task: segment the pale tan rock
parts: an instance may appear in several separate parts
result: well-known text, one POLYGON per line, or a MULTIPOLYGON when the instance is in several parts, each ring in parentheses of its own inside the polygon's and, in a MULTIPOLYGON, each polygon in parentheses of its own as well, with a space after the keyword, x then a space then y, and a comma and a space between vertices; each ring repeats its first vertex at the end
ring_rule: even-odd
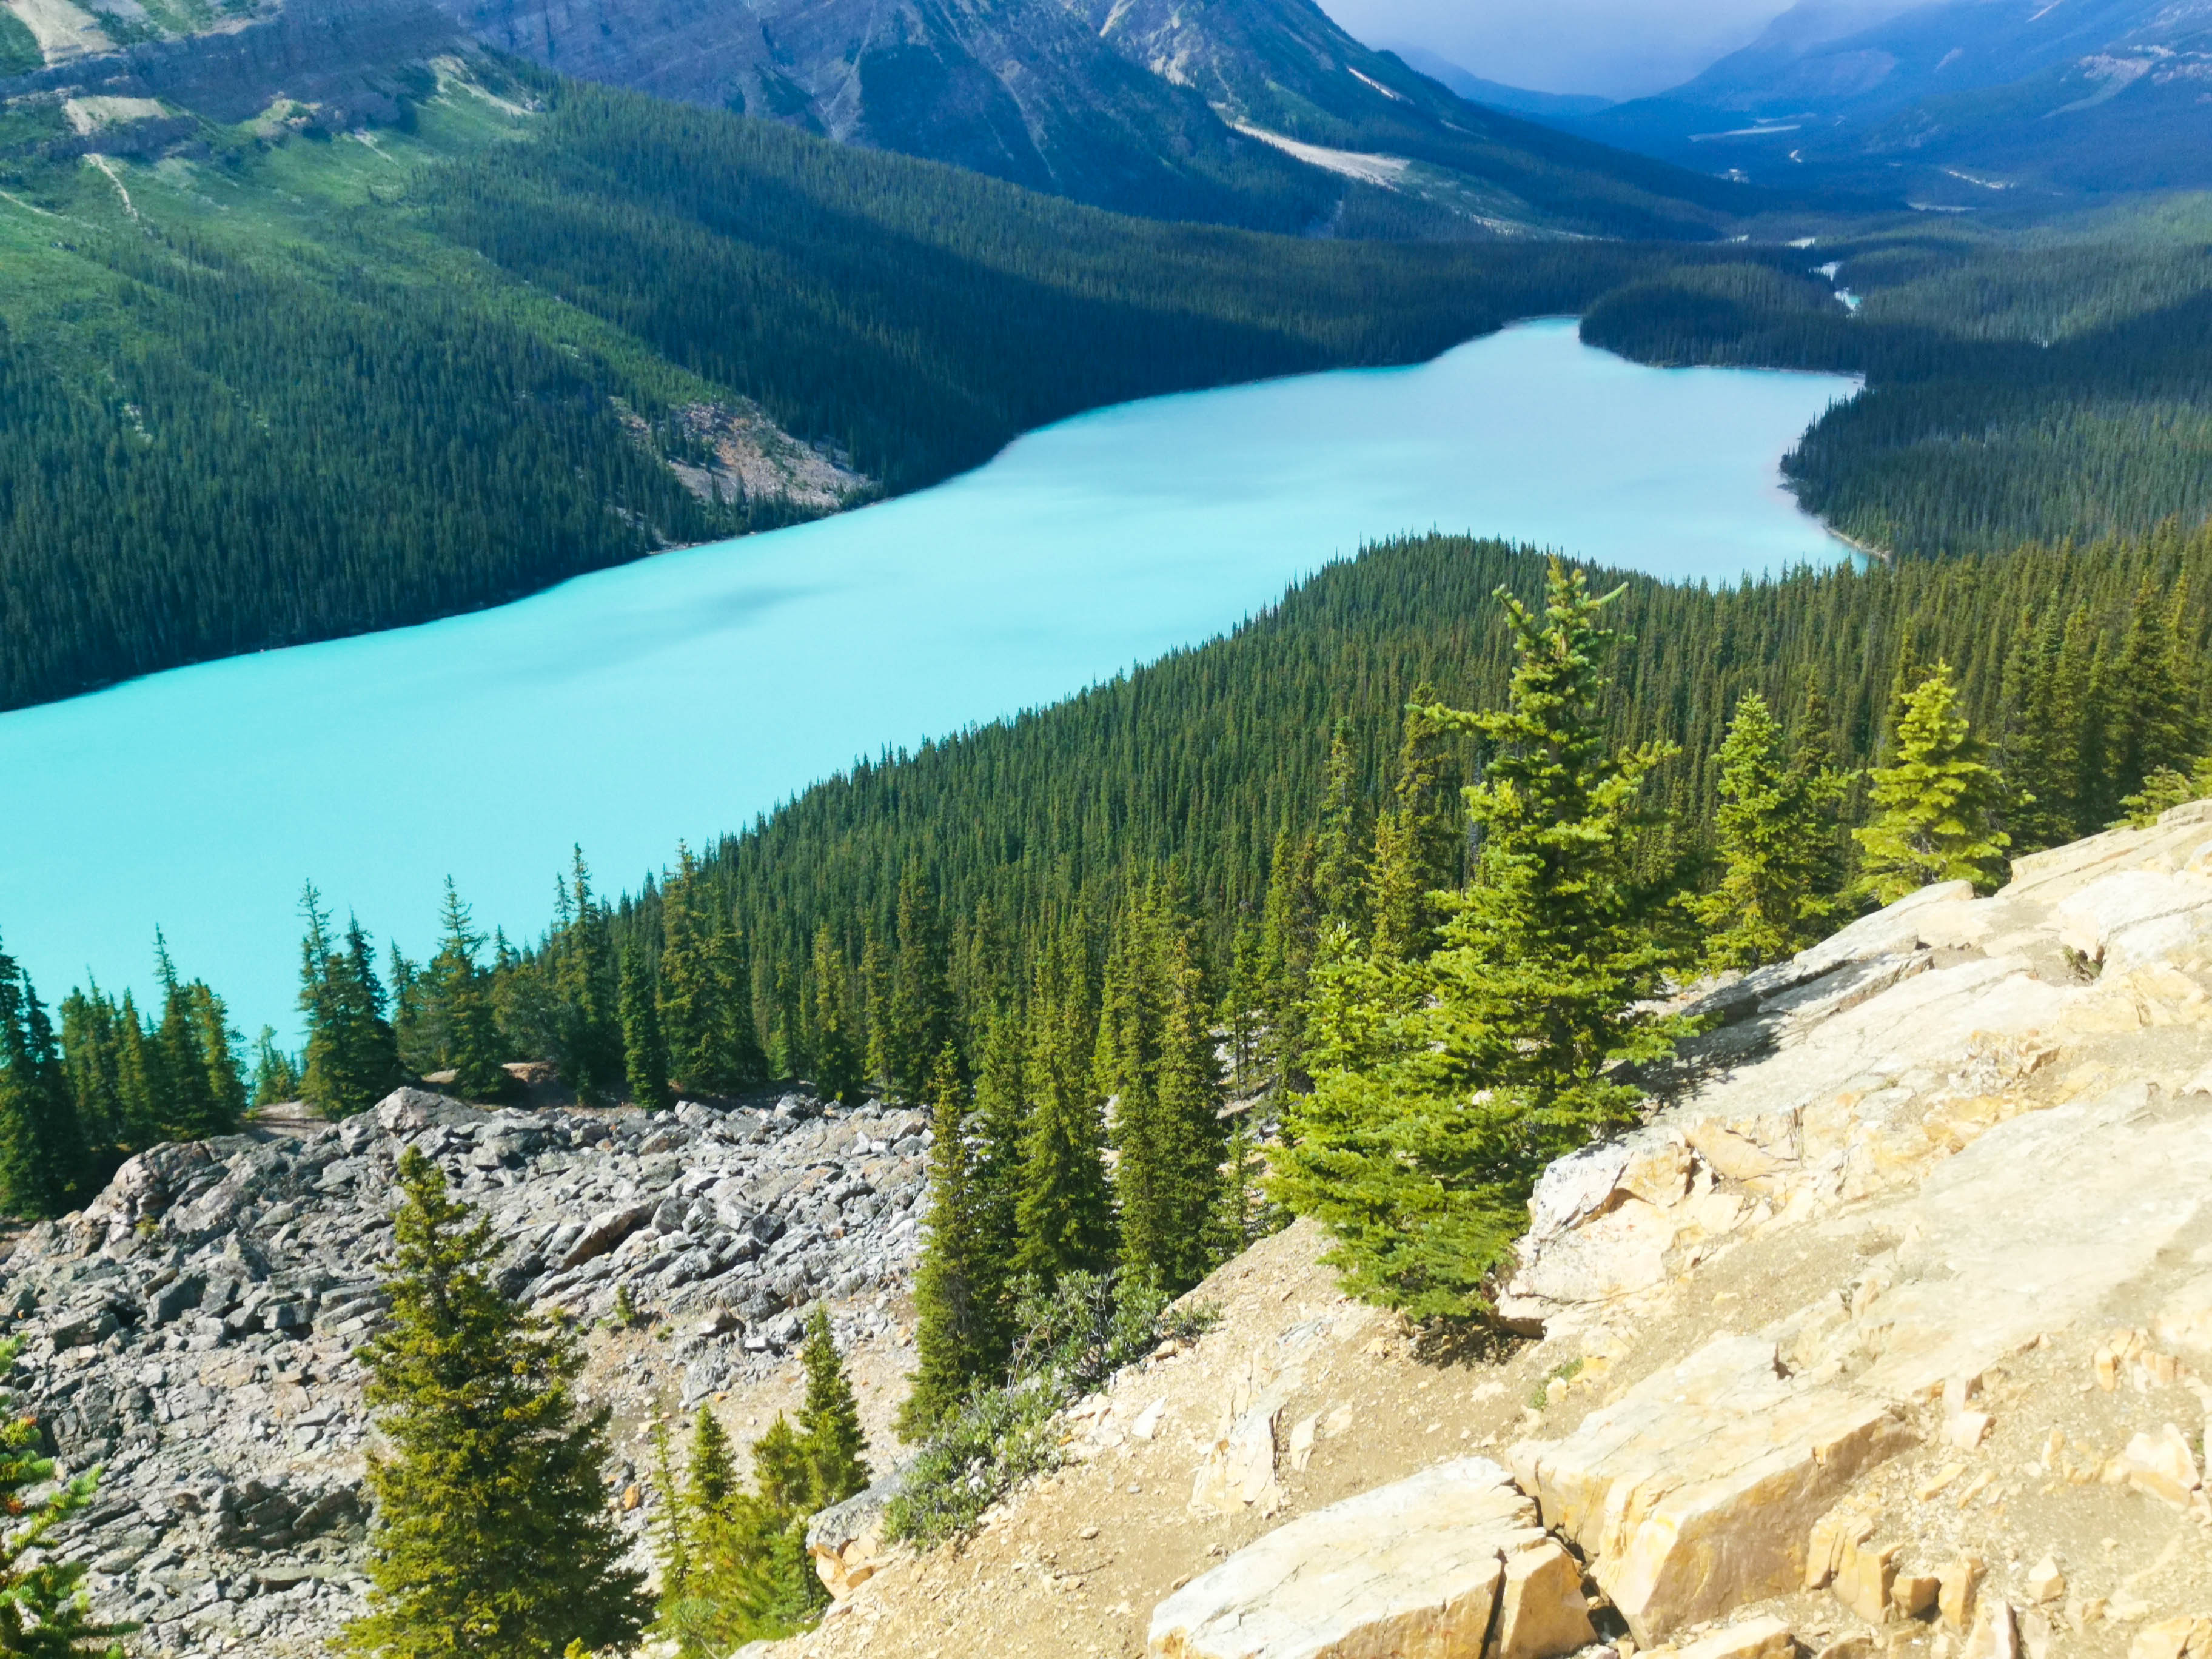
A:
POLYGON ((2137 1633, 2130 1644, 2128 1659, 2192 1659, 2199 1652, 2195 1638, 2203 1621, 2180 1616, 2150 1625, 2137 1633))
POLYGON ((1564 1547, 1547 1537, 1540 1543, 1507 1555, 1504 1566, 1496 1640, 1487 1659, 1551 1659, 1552 1656, 1575 1652, 1597 1639, 1583 1593, 1581 1567, 1564 1547))
POLYGON ((1961 1634, 1968 1630, 1974 1613, 1978 1589, 1986 1571, 1986 1562, 1978 1554, 1967 1553, 1959 1557, 1939 1572, 1938 1610, 1944 1626, 1961 1634))
POLYGON ((1802 1589, 1809 1592, 1826 1588, 1833 1583, 1848 1550, 1869 1540, 1876 1528, 1873 1519, 1849 1509, 1838 1509, 1815 1522, 1809 1535, 1802 1589))
POLYGON ((1828 1642, 1819 1650, 1815 1659, 1872 1659, 1877 1650, 1873 1637, 1863 1632, 1845 1635, 1828 1642))
POLYGON ((2141 1432, 2132 1437, 2120 1455, 2119 1462, 2126 1485, 2180 1509, 2185 1509, 2202 1484, 2195 1458, 2185 1435, 2170 1422, 2155 1436, 2141 1432))
POLYGON ((1981 1411, 1962 1410, 1954 1413, 1945 1423, 1944 1436, 1949 1443, 1964 1449, 1974 1449, 1987 1437, 1993 1423, 1991 1415, 1981 1411))
POLYGON ((1687 1148, 1670 1139, 1639 1148, 1627 1160, 1618 1180, 1619 1189, 1656 1206, 1664 1209, 1681 1201, 1688 1194, 1694 1163, 1687 1148))
POLYGON ((1878 1548, 1863 1544, 1845 1548, 1836 1577, 1833 1592, 1841 1602, 1869 1624, 1880 1625, 1892 1616, 1891 1592, 1898 1573, 1897 1559, 1903 1547, 1894 1543, 1878 1548))
MULTIPOLYGON (((1479 1659, 1510 1565, 1524 1554, 1559 1549, 1536 1523, 1535 1511, 1495 1462, 1478 1458, 1451 1462, 1297 1518, 1259 1539, 1158 1604, 1150 1623, 1147 1652, 1156 1659, 1346 1659, 1353 1655, 1395 1655, 1406 1659, 1479 1659)), ((1534 1632, 1540 1613, 1529 1598, 1541 1583, 1559 1586, 1556 1567, 1523 1571, 1523 1623, 1534 1632)))
POLYGON ((2065 1595, 2067 1582, 2053 1557, 2047 1555, 2029 1571, 2027 1581, 2027 1590, 2033 1601, 2039 1604, 2054 1602, 2062 1600, 2065 1595))
POLYGON ((1560 1442, 1521 1442, 1507 1455, 1524 1489, 1535 1494, 1547 1523, 1583 1546, 1599 1582, 1639 1640, 1648 1644, 1746 1601, 1800 1589, 1807 1574, 1806 1544, 1812 1525, 1863 1471, 1911 1443, 1911 1431, 1889 1405, 1842 1388, 1803 1388, 1781 1375, 1772 1340, 1724 1336, 1588 1416, 1575 1434, 1560 1442))
POLYGON ((1293 1471, 1303 1472, 1309 1468, 1317 1433, 1319 1419, 1317 1415, 1307 1415, 1291 1427, 1287 1445, 1287 1456, 1293 1471))
POLYGON ((1773 1616, 1762 1616, 1729 1627, 1678 1649, 1676 1659, 1790 1659, 1796 1650, 1796 1643, 1786 1624, 1773 1616))
POLYGON ((1772 1175, 1784 1167, 1787 1160, 1728 1124, 1705 1118, 1690 1125, 1685 1132, 1688 1142, 1719 1174, 1732 1180, 1750 1181, 1772 1175))
POLYGON ((1893 1618, 1904 1620, 1917 1620, 1924 1617, 1936 1608, 1942 1583, 1936 1575, 1899 1572, 1893 1583, 1889 1611, 1893 1618))
POLYGON ((2021 1659, 2018 1634, 2014 1612, 2008 1603, 1995 1598, 1984 1598, 1963 1650, 1963 1659, 2021 1659))

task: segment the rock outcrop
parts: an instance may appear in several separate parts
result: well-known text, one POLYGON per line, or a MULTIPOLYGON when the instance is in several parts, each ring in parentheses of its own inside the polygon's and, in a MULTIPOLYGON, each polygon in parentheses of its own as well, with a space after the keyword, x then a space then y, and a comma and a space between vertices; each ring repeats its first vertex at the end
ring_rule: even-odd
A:
MULTIPOLYGON (((587 1389, 616 1408, 622 1428, 744 1385, 783 1364, 808 1304, 830 1300, 843 1340, 885 1329, 884 1292, 903 1285, 917 1243, 927 1131, 920 1114, 875 1109, 833 1114, 796 1095, 769 1109, 720 1112, 690 1103, 664 1115, 479 1110, 406 1089, 364 1115, 333 1126, 301 1121, 219 1141, 160 1146, 130 1160, 86 1211, 30 1230, 0 1260, 6 1311, 24 1346, 9 1382, 69 1468, 106 1466, 96 1504, 73 1526, 72 1551, 94 1561, 94 1599, 103 1613, 144 1624, 149 1652, 315 1650, 358 1606, 366 1518, 359 1480, 368 1430, 355 1350, 381 1318, 395 1166, 404 1148, 422 1149, 495 1225, 501 1287, 528 1303, 589 1321, 587 1389), (609 1329, 619 1292, 639 1328, 609 1329)), ((611 1470, 610 1503, 642 1523, 637 1468, 626 1462, 611 1470)))

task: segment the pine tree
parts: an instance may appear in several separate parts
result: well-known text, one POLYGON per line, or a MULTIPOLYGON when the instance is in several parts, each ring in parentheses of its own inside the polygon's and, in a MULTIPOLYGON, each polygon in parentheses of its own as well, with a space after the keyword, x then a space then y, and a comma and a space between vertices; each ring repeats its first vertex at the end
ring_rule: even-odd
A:
POLYGON ((329 919, 312 884, 304 889, 301 908, 308 926, 303 940, 301 1005, 308 1029, 303 1097, 328 1118, 350 1115, 376 1103, 402 1080, 396 1034, 385 1017, 386 996, 374 969, 368 936, 356 921, 350 921, 342 946, 328 933, 329 919))
POLYGON ((1887 760, 1872 772, 1870 799, 1876 815, 1869 824, 1853 832, 1863 850, 1862 889, 1885 905, 1933 883, 1966 879, 1984 889, 1996 884, 2010 839, 1994 826, 2005 799, 2004 785, 1957 705, 1958 693, 1948 665, 1939 663, 1932 673, 1899 701, 1891 720, 1893 739, 1887 760))
POLYGON ((1462 1316, 1486 1310, 1486 1278, 1523 1228, 1528 1187, 1547 1162, 1626 1117, 1637 1091, 1606 1077, 1613 1063, 1653 1058, 1670 1046, 1674 1030, 1635 1011, 1660 988, 1669 953, 1654 937, 1651 898, 1635 878, 1641 786, 1665 749, 1609 751, 1601 720, 1602 664, 1619 640, 1599 623, 1613 596, 1593 598, 1582 574, 1553 561, 1540 617, 1500 590, 1516 654, 1506 708, 1480 714, 1436 710, 1440 724, 1484 737, 1494 750, 1486 778, 1465 794, 1480 836, 1473 884, 1454 900, 1437 952, 1416 970, 1337 947, 1334 979, 1318 987, 1314 1091, 1293 1105, 1275 1183, 1279 1198, 1329 1227, 1348 1289, 1417 1317, 1462 1316))
POLYGON ((866 927, 860 967, 860 994, 864 1007, 866 1037, 863 1068, 867 1081, 888 1089, 892 1067, 893 1038, 890 974, 880 935, 872 921, 866 927))
POLYGON ((559 1011, 556 1038, 562 1077, 582 1098, 595 1098, 621 1088, 625 1076, 619 980, 606 913, 592 892, 588 870, 580 845, 574 848, 571 873, 563 897, 566 915, 556 937, 552 974, 559 1011))
POLYGON ((252 1088, 252 1103, 258 1110, 300 1100, 301 1082, 294 1057, 277 1046, 274 1028, 264 1024, 257 1041, 255 1072, 252 1088))
POLYGON ((928 1216, 923 1249, 915 1278, 917 1370, 898 1419, 899 1434, 911 1444, 923 1440, 965 1401, 973 1385, 998 1370, 1002 1348, 984 1260, 988 1244, 981 1212, 981 1197, 967 1130, 966 1101, 955 1057, 947 1048, 932 1079, 933 1139, 930 1157, 928 1216))
POLYGON ((678 873, 663 884, 660 909, 662 935, 657 984, 658 1017, 671 1085, 689 1094, 720 1094, 728 1079, 724 1047, 728 1025, 713 951, 713 923, 704 907, 705 894, 696 857, 686 845, 678 844, 678 873))
POLYGON ((1016 1208, 1017 1272, 1048 1291, 1069 1272, 1103 1270, 1114 1255, 1115 1234, 1103 1154, 1103 1126, 1090 1063, 1092 1034, 1086 1030, 1087 987, 1078 942, 1064 936, 1039 969, 1030 1003, 1027 1090, 1030 1109, 1023 1146, 1021 1185, 1016 1208))
POLYGON ((511 1092, 514 1080, 502 1066, 501 1042, 492 1005, 489 979, 476 958, 484 939, 474 928, 471 914, 449 877, 446 881, 441 914, 442 933, 440 949, 427 967, 424 977, 428 1003, 435 1010, 434 1026, 440 1038, 435 1056, 439 1067, 454 1072, 453 1089, 465 1099, 497 1100, 511 1092))
POLYGON ((811 966, 808 1028, 816 1087, 823 1096, 849 1104, 858 1102, 862 1090, 861 1053, 851 1012, 851 994, 843 955, 826 922, 816 931, 811 966))
POLYGON ((242 1122, 248 1108, 247 1093, 238 1055, 239 1033, 229 1025, 228 1011, 223 1002, 204 981, 194 980, 188 987, 191 1018, 206 1065, 208 1095, 215 1108, 210 1133, 234 1133, 242 1122))
POLYGON ((623 1044, 626 1086, 633 1103, 649 1111, 665 1109, 670 1103, 666 1054, 655 1000, 643 956, 637 951, 625 950, 621 954, 619 966, 619 1011, 623 1044))
POLYGON ((1716 831, 1724 869, 1719 885, 1690 902, 1691 911, 1708 931, 1705 957, 1711 969, 1748 968, 1790 956, 1822 935, 1839 908, 1833 896, 1820 891, 1848 779, 1830 769, 1808 772, 1786 754, 1783 731, 1758 693, 1743 695, 1718 754, 1722 777, 1716 831))
POLYGON ((810 1507, 816 1511, 865 1491, 870 1479, 856 1401, 833 1336, 826 1305, 817 1302, 810 1316, 800 1357, 806 1377, 805 1396, 799 1417, 800 1443, 806 1465, 810 1507))
MULTIPOLYGON (((124 1650, 117 1639, 137 1627, 107 1625, 94 1619, 85 1587, 86 1563, 72 1559, 53 1534, 57 1528, 91 1505, 96 1493, 98 1470, 58 1480, 54 1461, 40 1454, 42 1431, 37 1418, 0 1395, 0 1654, 24 1659, 119 1659, 124 1650)), ((0 1379, 8 1376, 22 1346, 18 1340, 0 1340, 0 1379)))
POLYGON ((2202 689, 2194 656, 2184 630, 2190 602, 2185 578, 2167 595, 2147 575, 2140 584, 2119 654, 2111 702, 2109 795, 2116 799, 2136 793, 2155 771, 2184 771, 2203 746, 2202 689))
POLYGON ((708 1517, 721 1516, 738 1490, 728 1437, 708 1405, 702 1403, 696 1413, 688 1470, 688 1501, 696 1513, 708 1517))
POLYGON ((235 1115, 227 1116, 216 1098, 213 1085, 214 1067, 202 1042, 202 1025, 191 989, 180 981, 158 929, 155 937, 156 971, 163 990, 162 1015, 154 1038, 160 1050, 167 1098, 161 1109, 162 1128, 167 1138, 191 1139, 231 1132, 236 1126, 235 1115))
POLYGON ((1320 827, 1316 847, 1313 881, 1321 921, 1342 922, 1359 929, 1364 920, 1364 889, 1366 878, 1360 851, 1366 839, 1358 779, 1348 738, 1349 721, 1340 720, 1333 732, 1326 768, 1320 827))
POLYGON ((934 890, 919 865, 909 865, 902 875, 897 896, 896 953, 893 969, 888 1059, 891 1085, 902 1099, 914 1103, 925 1097, 929 1073, 947 1043, 957 1045, 948 979, 947 944, 934 890))
POLYGON ((1284 830, 1276 837, 1271 854, 1263 908, 1260 978, 1264 988, 1261 1006, 1267 1028, 1261 1045, 1263 1056, 1282 1082, 1295 1088, 1304 1082, 1304 1058, 1301 1023, 1319 931, 1319 907, 1315 890, 1315 844, 1310 837, 1298 838, 1284 830))
POLYGON ((977 1137, 971 1176, 975 1189, 975 1212, 981 1243, 977 1256, 978 1296, 991 1313, 993 1343, 987 1369, 1002 1372, 1012 1334, 1008 1322, 1019 1237, 1018 1216, 1023 1176, 1023 1152, 1028 1110, 1026 1024, 1019 1011, 1008 1003, 988 1017, 975 1082, 975 1102, 977 1137))
POLYGON ((442 1174, 416 1148, 401 1157, 390 1321, 362 1352, 371 1378, 365 1393, 390 1452, 370 1458, 367 1479, 376 1504, 371 1538, 369 1611, 345 1633, 352 1651, 399 1659, 465 1655, 488 1659, 552 1659, 575 1641, 592 1650, 626 1646, 639 1636, 647 1608, 641 1575, 621 1565, 627 1547, 604 1501, 609 1409, 584 1410, 570 1391, 582 1358, 559 1325, 531 1316, 500 1294, 489 1276, 495 1245, 489 1223, 449 1196, 442 1174))
POLYGON ((0 1211, 23 1218, 42 1218, 63 1214, 83 1197, 92 1173, 91 1157, 55 1045, 50 1022, 27 972, 0 953, 0 1211))
POLYGON ((1371 947, 1378 955, 1404 959, 1424 957, 1433 947, 1439 915, 1434 895, 1458 885, 1462 844, 1460 769, 1451 750, 1449 726, 1436 715, 1434 690, 1425 683, 1418 687, 1403 716, 1400 753, 1392 807, 1377 819, 1369 880, 1368 913, 1372 920, 1371 947))
POLYGON ((86 989, 72 991, 61 1006, 60 1044, 63 1068, 72 1109, 87 1146, 100 1152, 136 1146, 134 1115, 128 1102, 125 1074, 125 1040, 121 1027, 122 1012, 93 983, 86 989))
POLYGON ((769 1080, 770 1066, 759 1036, 755 1010, 754 975, 749 939, 732 915, 718 911, 712 938, 715 982, 721 1009, 720 1075, 716 1081, 723 1092, 754 1087, 769 1080))

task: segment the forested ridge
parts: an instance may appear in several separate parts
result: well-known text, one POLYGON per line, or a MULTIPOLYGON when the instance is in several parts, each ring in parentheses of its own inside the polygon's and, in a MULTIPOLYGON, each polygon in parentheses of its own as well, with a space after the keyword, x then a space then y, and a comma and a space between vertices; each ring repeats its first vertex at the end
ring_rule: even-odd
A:
POLYGON ((790 433, 847 455, 884 488, 910 489, 981 461, 1023 429, 1106 401, 1334 366, 1417 361, 1521 314, 1575 310, 1629 276, 1694 253, 1624 245, 1429 246, 1304 240, 1121 218, 933 164, 835 145, 769 124, 531 76, 477 89, 447 76, 404 130, 355 137, 206 126, 206 156, 99 171, 66 150, 58 105, 10 111, 0 141, 0 708, 44 700, 179 663, 419 621, 503 600, 660 548, 789 521, 780 496, 707 503, 684 490, 668 463, 698 459, 682 412, 751 398, 790 433))
POLYGON ((2186 198, 2031 232, 1875 226, 1822 242, 1814 258, 1836 264, 1835 281, 1864 297, 1853 314, 1822 278, 1771 258, 1659 274, 1607 295, 1584 317, 1585 339, 1645 362, 1831 369, 1865 376, 1869 390, 1816 422, 1785 462, 1784 473, 1805 505, 1865 545, 1916 556, 2000 550, 2028 538, 2054 543, 2143 533, 2171 518, 2194 526, 2212 514, 2212 229, 2201 199, 2186 198))

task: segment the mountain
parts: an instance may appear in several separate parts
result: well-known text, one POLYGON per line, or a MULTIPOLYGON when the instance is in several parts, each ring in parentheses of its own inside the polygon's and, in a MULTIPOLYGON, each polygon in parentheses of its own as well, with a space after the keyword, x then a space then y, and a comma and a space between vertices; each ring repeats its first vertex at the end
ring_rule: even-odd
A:
POLYGON ((1620 100, 1594 94, 1547 93, 1489 81, 1430 51, 1407 42, 1384 40, 1377 47, 1391 52, 1409 66, 1468 100, 1496 109, 1539 118, 1594 115, 1620 100))
POLYGON ((1563 122, 1580 133, 1697 167, 1723 164, 1753 179, 1780 186, 1795 179, 1873 189, 1901 187, 1923 205, 1951 209, 2002 204, 2014 188, 2034 194, 2204 186, 2212 174, 2212 4, 2201 0, 1946 0, 1902 7, 1891 1, 1802 0, 1755 41, 1670 93, 1563 122))
POLYGON ((1202 7, 1150 0, 714 0, 683 9, 664 0, 438 0, 478 40, 575 76, 781 119, 836 139, 950 162, 1039 190, 1148 216, 1213 220, 1274 230, 1443 235, 1529 230, 1706 238, 1753 201, 1714 180, 1603 149, 1469 102, 1389 54, 1361 46, 1308 0, 1214 0, 1202 7))

